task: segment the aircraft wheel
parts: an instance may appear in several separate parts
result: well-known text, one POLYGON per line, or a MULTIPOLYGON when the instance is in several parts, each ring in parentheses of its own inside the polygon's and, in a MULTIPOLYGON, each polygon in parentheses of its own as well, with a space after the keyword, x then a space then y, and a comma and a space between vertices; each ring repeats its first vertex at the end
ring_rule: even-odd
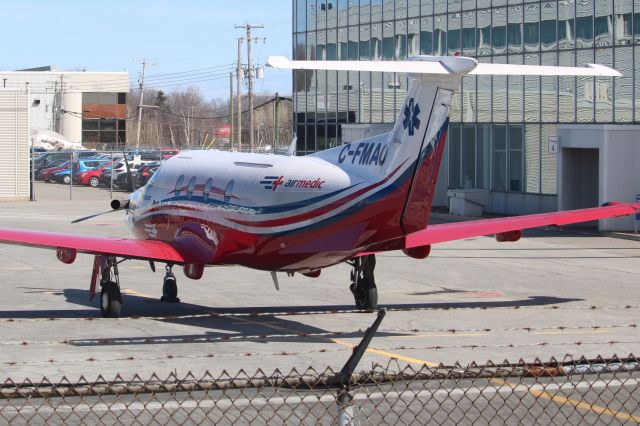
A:
POLYGON ((115 318, 119 316, 121 311, 122 301, 120 290, 115 282, 110 281, 102 286, 100 301, 102 314, 104 317, 115 318))
POLYGON ((369 312, 375 311, 377 307, 377 300, 378 298, 376 284, 371 280, 362 280, 358 286, 351 284, 350 288, 354 296, 356 307, 358 309, 365 310, 369 312))
POLYGON ((163 286, 163 294, 161 300, 167 302, 172 303, 176 303, 181 300, 177 297, 178 292, 177 285, 177 281, 174 275, 170 272, 165 275, 163 286))

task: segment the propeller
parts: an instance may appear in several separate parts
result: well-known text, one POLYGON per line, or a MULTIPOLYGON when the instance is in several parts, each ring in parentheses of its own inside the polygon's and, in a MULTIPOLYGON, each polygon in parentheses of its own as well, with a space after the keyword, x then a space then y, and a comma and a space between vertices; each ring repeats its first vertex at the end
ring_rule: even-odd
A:
POLYGON ((125 151, 123 150, 124 160, 129 183, 130 192, 132 193, 136 190, 131 171, 127 158, 125 151))
POLYGON ((95 214, 94 214, 71 221, 72 225, 73 224, 85 221, 93 218, 99 216, 117 211, 118 210, 110 210, 108 211, 95 214))
MULTIPOLYGON (((71 221, 72 224, 79 223, 93 218, 99 216, 116 211, 128 208, 129 204, 129 200, 121 200, 113 199, 111 203, 112 210, 95 214, 94 214, 71 221)), ((130 191, 132 194, 136 190, 131 171, 127 158, 126 153, 123 148, 123 153, 127 176, 128 176, 128 179, 130 191)))

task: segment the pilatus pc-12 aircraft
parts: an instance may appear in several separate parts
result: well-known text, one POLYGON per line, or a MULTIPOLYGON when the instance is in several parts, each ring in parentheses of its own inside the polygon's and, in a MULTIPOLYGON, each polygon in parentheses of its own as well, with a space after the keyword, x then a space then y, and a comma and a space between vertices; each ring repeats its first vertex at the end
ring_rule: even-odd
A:
POLYGON ((180 265, 188 278, 200 280, 207 265, 239 265, 271 272, 277 288, 276 272, 298 273, 317 278, 323 269, 346 261, 352 266, 350 285, 357 308, 370 311, 377 307, 377 291, 374 277, 375 253, 400 249, 409 257, 423 259, 429 255, 432 244, 494 233, 498 241, 517 241, 521 236, 521 230, 546 225, 560 225, 627 215, 640 211, 640 204, 609 203, 605 206, 578 210, 427 226, 439 167, 446 138, 451 101, 464 76, 469 74, 504 75, 534 75, 621 76, 614 70, 597 64, 579 68, 482 64, 472 58, 419 56, 406 61, 388 62, 347 61, 290 61, 282 57, 270 57, 268 65, 278 68, 396 72, 408 74, 410 82, 404 104, 392 132, 304 156, 271 155, 248 153, 197 151, 182 152, 164 163, 147 185, 131 194, 126 201, 112 201, 112 209, 123 209, 135 238, 127 239, 0 228, 0 242, 55 249, 59 261, 73 263, 78 252, 95 255, 90 287, 91 298, 95 295, 97 284, 101 286, 100 307, 105 316, 118 317, 122 303, 119 282, 118 263, 130 259, 149 261, 152 270, 157 262, 166 264, 162 299, 176 302, 177 288, 172 266, 180 265))

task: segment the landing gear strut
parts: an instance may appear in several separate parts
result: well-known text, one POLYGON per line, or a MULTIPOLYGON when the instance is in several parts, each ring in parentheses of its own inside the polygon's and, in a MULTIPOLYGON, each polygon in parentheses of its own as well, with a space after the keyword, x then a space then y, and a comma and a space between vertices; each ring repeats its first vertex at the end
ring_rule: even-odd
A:
POLYGON ((351 282, 350 289, 354 296, 355 300, 356 308, 372 312, 377 308, 377 290, 374 278, 374 269, 376 264, 375 255, 371 254, 355 258, 352 263, 353 268, 351 272, 351 282))
POLYGON ((114 318, 119 316, 120 314, 122 303, 122 299, 119 282, 118 263, 114 256, 109 256, 106 265, 103 270, 100 281, 101 290, 100 301, 101 312, 104 317, 114 318))
POLYGON ((163 294, 160 301, 171 303, 177 303, 181 300, 177 296, 178 292, 177 287, 177 281, 174 275, 171 270, 173 265, 166 265, 166 272, 163 283, 163 294))

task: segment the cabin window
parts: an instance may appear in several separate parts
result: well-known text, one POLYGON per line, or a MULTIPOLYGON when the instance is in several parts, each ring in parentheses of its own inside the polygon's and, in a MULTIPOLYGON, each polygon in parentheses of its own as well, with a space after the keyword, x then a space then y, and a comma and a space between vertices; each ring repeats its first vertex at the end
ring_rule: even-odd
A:
POLYGON ((191 199, 196 185, 196 178, 194 175, 189 181, 187 188, 187 195, 188 199, 191 199))
POLYGON ((210 193, 212 186, 212 178, 208 178, 204 185, 203 192, 203 199, 205 203, 209 201, 210 197, 210 193))
POLYGON ((182 187, 184 182, 184 175, 181 175, 178 179, 176 183, 175 189, 175 193, 176 197, 179 197, 181 192, 182 187))

